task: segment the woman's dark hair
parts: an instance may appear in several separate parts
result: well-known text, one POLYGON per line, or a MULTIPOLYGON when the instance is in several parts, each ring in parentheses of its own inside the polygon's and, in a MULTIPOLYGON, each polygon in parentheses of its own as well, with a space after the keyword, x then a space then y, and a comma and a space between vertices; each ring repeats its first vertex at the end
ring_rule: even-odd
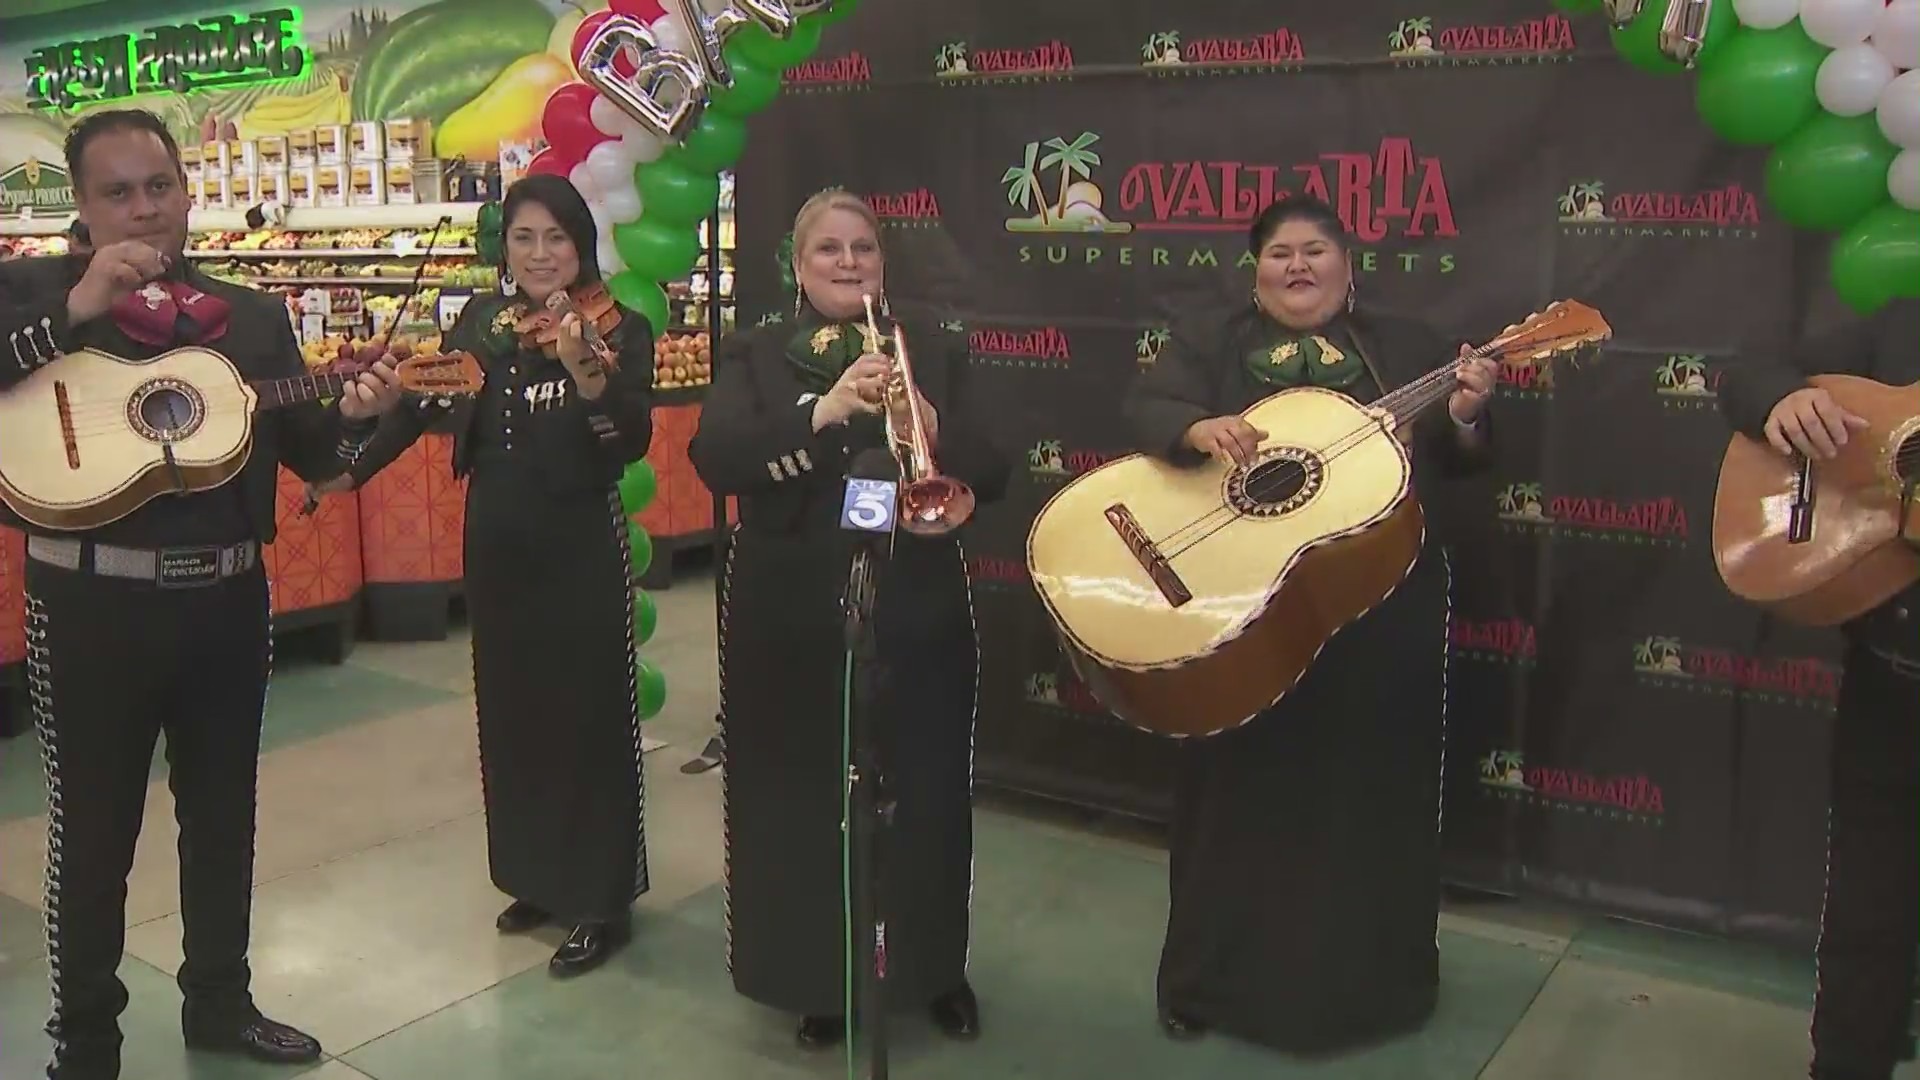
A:
POLYGON ((1248 233, 1249 253, 1257 258, 1272 236, 1283 224, 1293 221, 1303 221, 1314 225, 1342 252, 1347 251, 1347 231, 1337 213, 1326 202, 1308 195, 1296 194, 1284 197, 1268 205, 1252 224, 1248 233))
POLYGON ((585 200, 567 178, 545 173, 528 176, 518 181, 506 192, 502 207, 501 257, 504 265, 506 247, 504 234, 510 231, 521 208, 530 203, 538 204, 548 211, 575 246, 579 264, 579 276, 576 284, 585 285, 600 282, 601 275, 597 260, 598 230, 585 200))

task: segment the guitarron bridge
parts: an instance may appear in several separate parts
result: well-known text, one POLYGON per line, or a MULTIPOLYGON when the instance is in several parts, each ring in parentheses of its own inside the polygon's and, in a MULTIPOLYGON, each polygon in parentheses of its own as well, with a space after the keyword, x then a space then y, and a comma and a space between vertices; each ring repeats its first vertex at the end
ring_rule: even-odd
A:
POLYGON ((1147 535, 1130 511, 1122 504, 1117 503, 1105 509, 1105 517, 1162 594, 1174 608, 1179 608, 1193 599, 1192 594, 1171 566, 1170 561, 1147 535))

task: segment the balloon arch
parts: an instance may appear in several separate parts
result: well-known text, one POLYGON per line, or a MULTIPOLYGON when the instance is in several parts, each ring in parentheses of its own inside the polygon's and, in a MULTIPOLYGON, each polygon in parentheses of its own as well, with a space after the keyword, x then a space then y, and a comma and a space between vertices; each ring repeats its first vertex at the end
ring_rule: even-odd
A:
POLYGON ((1605 10, 1617 51, 1632 65, 1660 76, 1695 71, 1694 101, 1705 126, 1730 143, 1771 148, 1765 170, 1765 195, 1776 214, 1793 226, 1837 234, 1830 255, 1830 279, 1839 297, 1861 313, 1871 313, 1892 299, 1920 296, 1920 69, 1920 0, 1553 0, 1565 12, 1605 10))

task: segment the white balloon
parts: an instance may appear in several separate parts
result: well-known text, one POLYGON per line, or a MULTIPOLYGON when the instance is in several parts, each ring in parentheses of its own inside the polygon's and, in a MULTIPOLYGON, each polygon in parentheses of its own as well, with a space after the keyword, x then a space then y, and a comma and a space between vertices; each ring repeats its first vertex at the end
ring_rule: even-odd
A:
POLYGON ((609 232, 603 233, 598 238, 596 260, 603 277, 617 274, 625 270, 625 265, 609 232))
POLYGON ((1800 19, 1802 27, 1813 40, 1834 48, 1855 45, 1867 40, 1884 8, 1885 0, 1800 0, 1800 19))
POLYGON ((599 188, 588 165, 584 161, 571 169, 567 177, 574 187, 590 205, 597 199, 599 188))
POLYGON ((1895 70, 1880 53, 1867 44, 1858 44, 1834 50, 1827 57, 1818 70, 1815 90, 1819 102, 1829 113, 1844 117, 1862 116, 1874 110, 1880 94, 1895 77, 1895 70))
POLYGON ((1903 207, 1912 210, 1920 210, 1920 151, 1909 149, 1898 154, 1890 166, 1888 174, 1888 189, 1893 200, 1903 207))
POLYGON ((1799 0, 1733 0, 1732 6, 1736 18, 1741 25, 1756 29, 1772 29, 1784 26, 1799 15, 1799 0))
POLYGON ((599 203, 605 214, 606 224, 610 227, 615 224, 625 224, 638 219, 642 212, 642 201, 630 177, 623 187, 606 189, 599 203))
POLYGON ((1880 130, 1891 142, 1905 150, 1920 149, 1920 69, 1903 73, 1890 82, 1881 92, 1876 108, 1876 117, 1880 130))
POLYGON ((621 141, 625 153, 636 165, 657 161, 664 152, 665 144, 659 138, 647 131, 641 130, 627 133, 621 141))
POLYGON ((1896 68, 1902 70, 1920 68, 1920 0, 1893 0, 1879 12, 1872 30, 1871 42, 1874 48, 1896 68))
POLYGON ((590 121, 598 130, 614 139, 619 139, 631 132, 644 132, 646 129, 605 96, 595 96, 590 105, 590 121))
POLYGON ((622 141, 610 140, 598 144, 590 150, 583 164, 592 174, 597 190, 604 195, 612 192, 623 186, 631 186, 635 163, 629 155, 622 141))
MULTIPOLYGON (((650 24, 650 29, 657 44, 666 51, 681 53, 697 59, 697 55, 693 52, 691 40, 678 14, 670 9, 650 24)), ((667 3, 662 6, 671 9, 675 5, 667 3)))

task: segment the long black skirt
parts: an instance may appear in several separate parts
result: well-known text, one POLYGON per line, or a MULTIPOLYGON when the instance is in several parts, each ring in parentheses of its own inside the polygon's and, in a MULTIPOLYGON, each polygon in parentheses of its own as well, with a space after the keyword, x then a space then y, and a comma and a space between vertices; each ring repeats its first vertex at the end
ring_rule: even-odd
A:
POLYGON ((1336 635, 1298 686, 1275 707, 1239 729, 1182 747, 1171 837, 1169 923, 1158 977, 1161 1006, 1234 1036, 1290 1052, 1323 1054, 1417 1028, 1433 1010, 1438 987, 1439 811, 1445 734, 1448 573, 1442 553, 1432 546, 1390 599, 1336 635))
MULTIPOLYGON (((737 992, 753 1001, 797 1015, 836 1016, 846 1012, 847 891, 843 888, 846 652, 841 602, 850 552, 842 534, 782 536, 739 529, 725 571, 721 641, 728 963, 737 992)), ((901 538, 880 580, 875 625, 883 674, 872 719, 887 731, 884 768, 896 803, 891 842, 883 850, 882 899, 887 922, 888 1000, 894 1007, 924 1006, 966 978, 972 877, 972 745, 978 658, 964 563, 957 544, 901 538)), ((868 942, 856 915, 857 970, 868 962, 868 942)))
POLYGON ((492 881, 503 892, 569 922, 621 919, 648 885, 644 822, 645 792, 637 693, 636 652, 627 531, 617 492, 560 495, 512 474, 476 475, 469 489, 465 543, 466 599, 471 628, 480 753, 492 881))

